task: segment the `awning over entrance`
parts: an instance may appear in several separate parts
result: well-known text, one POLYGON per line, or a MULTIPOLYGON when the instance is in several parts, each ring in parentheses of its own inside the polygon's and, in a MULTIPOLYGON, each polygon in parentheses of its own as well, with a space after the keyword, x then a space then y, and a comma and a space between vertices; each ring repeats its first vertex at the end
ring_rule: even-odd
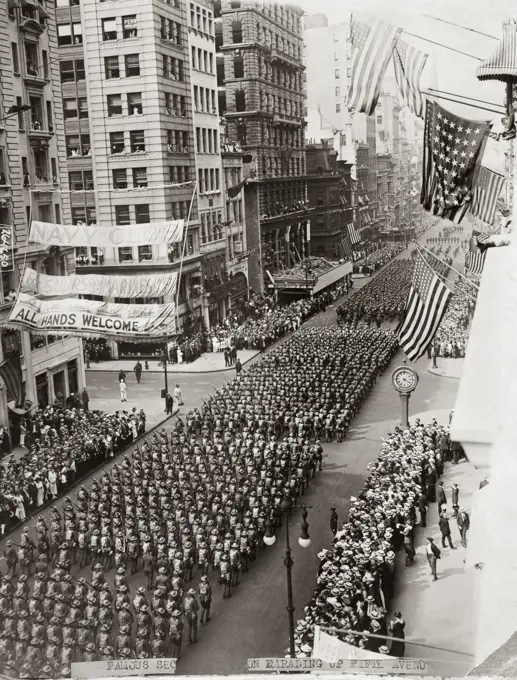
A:
POLYGON ((346 263, 339 265, 328 272, 319 277, 312 291, 313 294, 316 294, 345 277, 347 275, 352 273, 352 262, 346 262, 346 263))

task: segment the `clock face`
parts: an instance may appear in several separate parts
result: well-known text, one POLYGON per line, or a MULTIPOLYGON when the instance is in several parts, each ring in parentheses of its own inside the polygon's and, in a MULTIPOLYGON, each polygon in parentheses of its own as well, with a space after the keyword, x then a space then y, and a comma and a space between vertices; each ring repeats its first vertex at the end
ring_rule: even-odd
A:
POLYGON ((395 371, 393 375, 393 381, 394 385, 397 390, 405 392, 413 390, 416 386, 417 381, 417 377, 415 373, 409 368, 402 367, 395 371))

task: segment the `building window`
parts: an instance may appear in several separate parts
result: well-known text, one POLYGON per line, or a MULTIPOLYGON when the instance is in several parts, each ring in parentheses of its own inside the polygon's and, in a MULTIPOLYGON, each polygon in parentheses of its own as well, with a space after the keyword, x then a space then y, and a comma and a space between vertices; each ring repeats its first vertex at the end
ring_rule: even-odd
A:
POLYGON ((127 171, 124 167, 124 169, 113 169, 112 173, 113 185, 113 189, 126 189, 128 185, 127 180, 127 171))
POLYGON ((241 0, 231 0, 231 9, 239 9, 241 6, 241 0))
POLYGON ((244 56, 240 55, 238 56, 234 56, 234 77, 237 78, 244 78, 244 62, 243 57, 244 56))
POLYGON ((242 25, 241 21, 232 21, 232 42, 235 44, 240 44, 243 42, 242 31, 242 25))
POLYGON ((335 79, 339 79, 340 77, 340 73, 339 69, 335 69, 335 79))
POLYGON ((143 129, 138 131, 130 131, 130 148, 132 153, 139 152, 145 152, 145 135, 143 129))
POLYGON ((144 188, 148 186, 147 173, 147 168, 133 168, 132 172, 133 174, 133 187, 144 188))
POLYGON ((142 103, 142 97, 141 93, 127 93, 128 115, 138 115, 142 114, 143 110, 142 103))
POLYGON ((246 111, 246 104, 245 91, 243 90, 236 90, 235 93, 235 101, 236 111, 241 112, 246 111))
POLYGON ((107 95, 107 108, 109 117, 117 115, 122 115, 122 95, 118 94, 114 94, 110 95, 107 95))
POLYGON ((117 35, 116 18, 106 18, 102 20, 102 35, 104 41, 115 40, 117 39, 117 35))
POLYGON ((377 124, 382 125, 383 121, 383 117, 381 116, 377 116, 377 124))
POLYGON ((247 144, 247 129, 245 124, 238 124, 237 127, 237 139, 240 145, 243 146, 247 144))
POLYGON ((128 262, 132 262, 133 260, 133 251, 132 247, 128 246, 129 247, 120 247, 118 248, 119 258, 119 262, 121 263, 128 262))
POLYGON ((122 17, 123 39, 136 38, 137 36, 137 22, 136 15, 130 15, 122 17))
POLYGON ((39 69, 38 50, 37 45, 30 43, 25 43, 26 64, 26 68, 27 74, 39 77, 39 69))
POLYGON ((144 245, 142 246, 138 246, 138 256, 139 262, 148 261, 152 260, 152 246, 148 245, 144 245))
POLYGON ((335 96, 338 97, 340 96, 340 88, 341 87, 337 86, 335 88, 335 96))
POLYGON ((144 204, 140 205, 135 205, 135 222, 138 224, 146 224, 150 222, 149 208, 149 204, 144 204))
POLYGON ((74 45, 83 44, 82 27, 80 22, 76 22, 72 24, 73 42, 74 45))
POLYGON ((72 191, 85 191, 94 190, 93 175, 92 171, 77 171, 68 173, 69 179, 69 186, 72 191))
POLYGON ((80 59, 81 60, 68 60, 60 62, 60 68, 61 82, 63 83, 67 82, 84 81, 85 77, 84 60, 80 59))
POLYGON ((72 119, 78 119, 78 110, 77 101, 74 97, 69 99, 63 99, 63 112, 65 120, 72 119))
POLYGON ((83 98, 78 98, 79 114, 79 118, 82 119, 86 119, 89 117, 88 106, 88 101, 86 97, 81 97, 83 98))
POLYGON ((352 70, 353 69, 349 68, 347 70, 347 77, 350 78, 352 74, 352 70))
POLYGON ((115 216, 117 225, 130 225, 130 205, 119 205, 115 207, 115 216))
POLYGON ((86 211, 83 205, 79 207, 71 207, 71 213, 72 221, 73 225, 86 224, 86 211))
POLYGON ((339 51, 335 51, 334 54, 334 59, 335 61, 339 61, 339 53, 340 55, 339 51))
POLYGON ((109 57, 105 57, 104 61, 105 65, 105 75, 106 79, 120 78, 119 56, 111 56, 109 57))
POLYGON ((336 106, 336 113, 340 113, 341 112, 341 108, 339 103, 337 103, 336 106))
POLYGON ((338 33, 334 33, 333 37, 334 43, 338 43, 339 41, 339 35, 338 33))
POLYGON ((89 134, 84 134, 80 135, 66 135, 66 147, 67 157, 72 157, 87 156, 91 155, 90 138, 89 134))
POLYGON ((139 54, 131 54, 125 56, 125 71, 126 77, 140 76, 139 54))
POLYGON ((72 28, 69 22, 64 24, 57 24, 58 45, 61 46, 72 45, 72 28))
POLYGON ((16 43, 11 43, 12 58, 13 66, 13 72, 16 73, 20 73, 19 56, 18 51, 18 47, 16 43))
POLYGON ((124 132, 110 132, 110 142, 111 154, 116 154, 123 153, 125 150, 124 132))

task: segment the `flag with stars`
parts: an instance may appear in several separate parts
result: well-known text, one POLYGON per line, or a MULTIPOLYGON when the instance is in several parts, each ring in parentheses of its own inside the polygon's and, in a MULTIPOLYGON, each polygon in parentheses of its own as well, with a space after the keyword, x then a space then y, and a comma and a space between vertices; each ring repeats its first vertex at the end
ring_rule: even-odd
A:
POLYGON ((348 108, 358 113, 363 112, 369 115, 373 114, 380 94, 383 78, 402 30, 378 20, 374 20, 371 25, 358 21, 352 16, 350 27, 350 38, 354 51, 352 62, 352 68, 351 83, 348 95, 348 108))
POLYGON ((467 211, 471 202, 473 189, 477 181, 482 157, 490 129, 490 121, 476 121, 465 119, 451 113, 436 103, 428 100, 426 107, 426 116, 424 136, 424 147, 421 200, 424 210, 459 224, 467 211))
POLYGON ((445 313, 452 293, 419 251, 416 262, 411 286, 404 316, 396 330, 399 345, 411 361, 415 361, 423 355, 433 339, 445 313))

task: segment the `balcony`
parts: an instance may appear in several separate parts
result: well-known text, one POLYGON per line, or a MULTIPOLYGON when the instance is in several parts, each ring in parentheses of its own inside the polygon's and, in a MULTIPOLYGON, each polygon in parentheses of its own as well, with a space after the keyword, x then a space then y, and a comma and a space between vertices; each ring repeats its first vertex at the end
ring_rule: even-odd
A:
POLYGON ((300 68, 304 68, 300 62, 296 58, 289 55, 275 48, 271 49, 271 62, 281 61, 291 67, 296 69, 300 68))
POLYGON ((35 140, 50 140, 54 133, 53 130, 47 129, 48 130, 42 129, 41 124, 37 120, 31 123, 28 133, 29 138, 35 140))
POLYGON ((303 123, 298 117, 289 114, 283 113, 275 113, 273 116, 273 126, 282 124, 287 125, 292 125, 297 127, 301 127, 303 123))
POLYGON ((226 251, 226 238, 221 238, 210 242, 200 243, 200 252, 202 256, 215 253, 221 251, 226 251))
POLYGON ((28 65, 25 73, 23 76, 24 81, 26 84, 41 88, 44 88, 50 81, 49 79, 44 77, 41 72, 38 68, 28 65))

